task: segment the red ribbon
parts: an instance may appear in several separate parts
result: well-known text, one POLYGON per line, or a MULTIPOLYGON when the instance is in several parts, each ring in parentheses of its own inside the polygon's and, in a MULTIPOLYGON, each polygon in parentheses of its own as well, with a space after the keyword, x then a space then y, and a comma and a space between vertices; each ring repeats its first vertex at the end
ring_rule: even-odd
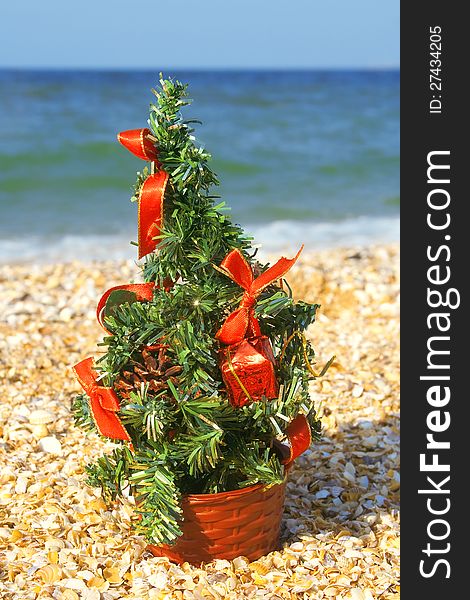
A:
MULTIPOLYGON (((166 187, 170 176, 162 169, 147 178, 141 188, 138 201, 138 255, 139 259, 156 249, 159 240, 154 239, 160 232, 163 218, 164 198, 166 187)), ((158 160, 158 152, 153 143, 148 137, 150 130, 145 128, 123 131, 117 136, 120 143, 132 153, 143 160, 153 161, 157 169, 161 166, 158 160)))
POLYGON ((116 286, 109 289, 105 293, 101 298, 98 304, 96 313, 97 319, 102 328, 108 333, 111 333, 106 327, 103 321, 103 310, 109 297, 113 291, 122 290, 132 292, 136 294, 136 300, 140 302, 147 301, 151 301, 153 297, 153 291, 155 284, 152 282, 148 283, 136 284, 131 284, 116 286))
POLYGON ((152 141, 147 138, 152 132, 147 128, 139 129, 127 130, 119 133, 117 137, 119 142, 132 153, 143 160, 158 162, 158 153, 152 141))
POLYGON ((153 239, 160 234, 164 211, 164 196, 169 177, 168 173, 164 171, 160 171, 151 175, 146 179, 141 188, 138 201, 138 257, 139 259, 153 251, 159 243, 159 239, 153 239))
POLYGON ((303 245, 293 259, 280 258, 276 263, 255 279, 251 267, 238 249, 232 250, 221 263, 220 268, 224 273, 245 290, 240 307, 229 315, 215 337, 225 344, 232 344, 240 342, 248 333, 248 337, 256 337, 261 334, 258 321, 253 313, 257 297, 264 288, 285 275, 294 264, 303 249, 303 245))
POLYGON ((115 392, 112 388, 108 388, 98 385, 97 380, 98 375, 93 367, 93 358, 87 358, 74 366, 73 369, 80 384, 89 397, 90 403, 90 408, 93 419, 100 434, 108 438, 130 441, 130 437, 116 413, 120 408, 119 400, 115 392))
POLYGON ((310 425, 304 415, 298 415, 289 425, 286 431, 289 444, 289 456, 282 460, 282 464, 288 465, 309 448, 311 444, 312 440, 310 425))

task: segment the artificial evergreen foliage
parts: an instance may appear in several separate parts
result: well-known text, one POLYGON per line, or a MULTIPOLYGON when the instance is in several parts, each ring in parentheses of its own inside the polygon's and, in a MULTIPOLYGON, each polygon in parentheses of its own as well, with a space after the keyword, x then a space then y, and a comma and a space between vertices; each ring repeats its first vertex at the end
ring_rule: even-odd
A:
MULTIPOLYGON (((257 299, 255 311, 262 333, 270 339, 276 360, 276 376, 279 387, 279 398, 259 400, 238 408, 230 404, 220 370, 220 344, 215 336, 227 315, 238 308, 244 291, 217 267, 231 250, 239 248, 257 276, 269 267, 257 261, 249 239, 240 227, 232 223, 222 202, 212 191, 219 181, 210 167, 210 154, 196 143, 192 126, 195 120, 184 120, 180 110, 189 104, 185 84, 162 78, 150 110, 149 126, 157 148, 160 167, 170 175, 164 199, 164 218, 156 251, 146 256, 142 266, 144 282, 155 282, 153 298, 150 302, 118 302, 104 320, 109 333, 100 344, 104 352, 95 364, 102 384, 115 389, 120 401, 119 416, 132 442, 119 442, 111 455, 103 456, 87 467, 88 483, 102 488, 105 499, 115 499, 127 489, 135 497, 139 518, 136 525, 153 543, 173 543, 181 533, 181 497, 185 494, 222 492, 260 483, 271 485, 283 482, 284 468, 272 440, 283 440, 289 423, 299 414, 306 414, 314 439, 319 436, 320 426, 308 388, 313 378, 314 351, 302 332, 314 321, 318 305, 294 301, 287 285, 278 283, 266 287, 257 299)), ((96 430, 86 395, 80 394, 73 403, 76 424, 87 430, 96 430)), ((138 199, 140 188, 151 172, 150 165, 138 173, 132 200, 138 199)))

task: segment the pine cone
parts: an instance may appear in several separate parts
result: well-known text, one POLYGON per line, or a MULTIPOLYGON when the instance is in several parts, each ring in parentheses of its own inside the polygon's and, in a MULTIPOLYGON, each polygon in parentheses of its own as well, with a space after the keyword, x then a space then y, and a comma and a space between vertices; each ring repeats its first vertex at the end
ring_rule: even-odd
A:
POLYGON ((142 383, 147 384, 149 391, 160 392, 169 389, 167 380, 171 380, 173 384, 177 385, 177 375, 182 371, 182 367, 178 365, 173 365, 166 355, 165 346, 158 347, 158 353, 155 357, 147 348, 142 351, 142 362, 137 362, 132 365, 132 370, 124 370, 114 384, 114 388, 122 398, 129 398, 131 392, 136 392, 140 391, 142 383))

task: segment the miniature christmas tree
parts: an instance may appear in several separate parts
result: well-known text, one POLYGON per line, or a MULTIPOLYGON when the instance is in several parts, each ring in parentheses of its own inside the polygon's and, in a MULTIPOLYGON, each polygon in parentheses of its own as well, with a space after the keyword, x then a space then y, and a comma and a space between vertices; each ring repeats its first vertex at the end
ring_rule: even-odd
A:
POLYGON ((98 306, 98 319, 108 333, 103 340, 104 354, 95 362, 89 358, 73 367, 85 392, 76 398, 73 407, 77 425, 117 441, 116 449, 87 466, 88 484, 101 487, 105 499, 115 499, 127 488, 135 498, 139 516, 136 526, 154 544, 173 544, 182 533, 181 499, 186 494, 212 494, 258 484, 270 486, 284 482, 286 466, 319 435, 320 426, 309 391, 309 381, 318 376, 313 370, 314 351, 303 332, 314 320, 318 305, 295 301, 282 278, 298 258, 281 259, 271 266, 257 262, 248 237, 228 218, 224 204, 211 191, 219 182, 209 166, 210 154, 196 144, 191 125, 197 121, 183 120, 180 110, 188 104, 186 86, 177 81, 161 79, 155 103, 150 105, 149 129, 125 131, 117 136, 123 145, 149 164, 138 175, 132 200, 139 203, 139 258, 146 256, 142 268, 144 283, 119 286, 105 293, 98 306))

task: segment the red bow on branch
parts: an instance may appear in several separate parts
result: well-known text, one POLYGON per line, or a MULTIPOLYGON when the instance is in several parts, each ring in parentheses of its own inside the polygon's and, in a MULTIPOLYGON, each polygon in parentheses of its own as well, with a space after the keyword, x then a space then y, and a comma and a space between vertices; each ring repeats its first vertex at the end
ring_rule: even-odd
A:
MULTIPOLYGON (((164 202, 164 196, 169 177, 165 171, 161 170, 148 176, 141 188, 138 201, 138 258, 141 258, 154 250, 159 242, 153 238, 159 235, 163 218, 164 202)), ((159 170, 158 153, 153 143, 148 137, 152 132, 147 128, 124 131, 118 134, 118 141, 132 153, 143 160, 154 162, 157 169, 159 170)))
MULTIPOLYGON (((146 301, 151 301, 153 297, 153 290, 156 285, 152 282, 148 283, 122 285, 113 287, 106 291, 98 303, 96 314, 98 322, 107 333, 111 333, 106 327, 103 320, 105 316, 103 313, 107 301, 111 294, 118 291, 129 292, 135 295, 135 301, 143 302, 146 301)), ((127 299, 122 300, 127 302, 127 299)))
POLYGON ((130 441, 130 437, 119 418, 115 413, 120 410, 119 400, 113 389, 100 386, 97 382, 97 374, 93 367, 93 358, 87 358, 74 366, 73 369, 80 384, 89 397, 90 408, 93 419, 100 434, 108 438, 130 441))
POLYGON ((232 250, 221 263, 220 268, 224 273, 245 290, 240 307, 229 315, 215 337, 225 344, 234 344, 241 341, 246 337, 256 337, 260 335, 259 323, 254 314, 254 308, 257 297, 263 289, 286 274, 296 261, 302 250, 303 246, 292 260, 283 257, 258 277, 254 278, 253 272, 251 267, 238 249, 232 250))

